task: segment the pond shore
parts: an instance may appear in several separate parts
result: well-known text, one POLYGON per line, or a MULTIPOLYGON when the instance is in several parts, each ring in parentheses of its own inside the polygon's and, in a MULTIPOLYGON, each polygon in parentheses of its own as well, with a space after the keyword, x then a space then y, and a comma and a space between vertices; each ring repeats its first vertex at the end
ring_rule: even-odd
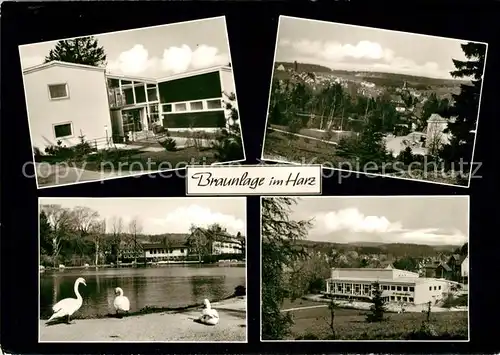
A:
POLYGON ((72 324, 63 324, 47 325, 45 320, 39 320, 39 342, 80 342, 95 341, 99 342, 126 341, 136 342, 140 341, 149 342, 168 342, 172 341, 185 342, 195 341, 202 342, 223 341, 245 342, 247 333, 246 296, 228 299, 211 305, 219 311, 220 321, 216 326, 209 326, 197 323, 193 321, 199 317, 201 310, 195 309, 179 312, 166 312, 124 317, 125 318, 79 319, 74 320, 72 324))

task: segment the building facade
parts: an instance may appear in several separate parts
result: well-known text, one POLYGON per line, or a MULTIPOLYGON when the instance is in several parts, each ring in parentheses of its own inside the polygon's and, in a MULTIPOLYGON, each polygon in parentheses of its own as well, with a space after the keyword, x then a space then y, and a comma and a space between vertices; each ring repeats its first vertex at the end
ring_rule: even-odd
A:
POLYGON ((33 147, 43 151, 45 147, 59 144, 72 146, 81 142, 81 137, 99 148, 103 148, 112 143, 121 143, 131 140, 137 140, 151 136, 159 126, 173 131, 190 129, 208 131, 214 131, 227 126, 230 113, 225 104, 229 95, 236 93, 231 66, 218 66, 157 79, 107 74, 104 68, 54 61, 25 69, 23 75, 28 116, 33 147))
POLYGON ((427 278, 419 277, 418 273, 389 268, 384 269, 368 268, 332 268, 331 278, 326 281, 326 293, 337 299, 346 299, 366 301, 370 300, 373 296, 373 284, 378 282, 381 289, 384 301, 389 302, 399 302, 415 304, 423 304, 429 302, 435 303, 443 298, 450 290, 451 285, 448 281, 441 279, 427 278))
POLYGON ((212 251, 213 255, 232 254, 242 254, 243 250, 240 242, 235 239, 232 238, 227 240, 221 241, 214 241, 212 244, 212 251))

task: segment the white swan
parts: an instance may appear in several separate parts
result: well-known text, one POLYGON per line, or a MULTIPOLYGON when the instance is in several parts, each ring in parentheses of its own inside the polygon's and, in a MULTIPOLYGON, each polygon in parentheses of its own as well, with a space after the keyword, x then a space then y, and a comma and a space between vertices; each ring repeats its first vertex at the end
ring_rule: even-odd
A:
POLYGON ((116 287, 118 288, 115 288, 115 294, 116 296, 113 304, 117 315, 119 311, 124 312, 128 312, 130 309, 130 304, 129 299, 125 296, 123 296, 123 291, 120 287, 116 287))
POLYGON ((67 298, 60 301, 56 303, 53 307, 53 315, 49 318, 48 322, 49 322, 57 318, 67 317, 67 323, 70 324, 70 317, 81 307, 83 303, 83 299, 78 290, 78 287, 80 283, 87 286, 84 278, 79 277, 75 282, 74 287, 74 291, 77 297, 78 298, 67 298))
POLYGON ((210 325, 214 325, 218 324, 219 320, 219 316, 218 311, 212 308, 210 303, 208 299, 204 299, 204 308, 200 317, 199 316, 199 321, 204 324, 210 325))

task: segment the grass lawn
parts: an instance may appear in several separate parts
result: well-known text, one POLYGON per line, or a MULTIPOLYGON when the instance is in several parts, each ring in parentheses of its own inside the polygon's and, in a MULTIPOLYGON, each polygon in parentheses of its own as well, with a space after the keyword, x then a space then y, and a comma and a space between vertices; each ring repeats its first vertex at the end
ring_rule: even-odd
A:
MULTIPOLYGON (((335 313, 335 321, 336 339, 345 340, 378 340, 382 339, 401 340, 408 339, 411 332, 418 331, 421 324, 426 319, 426 315, 422 313, 387 313, 388 320, 378 323, 367 323, 365 319, 366 311, 338 308, 335 313)), ((328 307, 292 311, 294 323, 289 339, 296 339, 300 337, 309 338, 327 339, 332 334, 329 326, 330 314, 328 307)), ((467 312, 437 312, 431 314, 431 323, 441 337, 455 340, 468 338, 468 317, 467 312)), ((282 309, 319 305, 322 303, 300 300, 293 302, 286 301, 282 309)))
MULTIPOLYGON (((209 165, 216 162, 213 149, 197 150, 194 146, 173 151, 147 152, 143 152, 137 149, 122 149, 110 150, 106 152, 101 152, 97 154, 88 155, 85 160, 75 161, 73 166, 82 168, 92 171, 115 171, 119 170, 136 171, 144 171, 149 170, 153 171, 183 168, 187 165, 192 165, 205 164, 209 165)), ((51 163, 60 163, 64 161, 55 159, 52 157, 43 157, 41 161, 45 161, 51 163)))
MULTIPOLYGON (((326 132, 313 129, 306 128, 302 128, 298 133, 299 134, 319 139, 326 140, 325 136, 326 132)), ((332 132, 331 131, 332 135, 329 140, 332 142, 339 142, 342 137, 346 137, 351 135, 354 133, 350 132, 345 132, 341 133, 337 132, 332 132)), ((278 129, 284 131, 288 131, 288 127, 279 125, 271 125, 272 128, 278 129)))

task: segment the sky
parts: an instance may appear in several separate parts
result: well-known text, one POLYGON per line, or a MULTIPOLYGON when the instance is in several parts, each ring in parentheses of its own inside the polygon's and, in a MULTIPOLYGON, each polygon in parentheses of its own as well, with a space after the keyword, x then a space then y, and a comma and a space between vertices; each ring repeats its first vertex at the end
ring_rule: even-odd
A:
POLYGON ((107 231, 110 232, 113 217, 122 217, 125 227, 133 218, 138 218, 143 228, 143 233, 148 234, 179 233, 188 233, 192 223, 203 228, 214 223, 218 223, 230 233, 235 234, 239 232, 246 235, 246 198, 184 198, 123 198, 119 199, 109 198, 40 198, 40 205, 53 204, 68 208, 73 208, 79 206, 88 207, 98 212, 101 218, 107 220, 107 231))
POLYGON ((309 232, 308 240, 323 241, 337 243, 364 242, 422 244, 429 245, 461 245, 468 241, 469 205, 467 196, 455 196, 445 197, 441 196, 423 197, 416 196, 404 197, 321 197, 300 198, 291 215, 292 220, 312 220, 313 226, 309 232))
MULTIPOLYGON (((217 17, 208 19, 123 31, 95 35, 100 45, 104 47, 107 57, 107 70, 114 74, 126 74, 134 76, 157 78, 197 69, 229 64, 230 60, 229 47, 224 17, 217 17)), ((22 68, 26 68, 43 63, 45 57, 58 41, 51 41, 19 46, 22 68)))
POLYGON ((375 71, 413 75, 447 79, 452 79, 449 71, 456 70, 451 59, 466 60, 460 45, 467 42, 458 40, 357 26, 280 16, 279 27, 275 61, 307 63, 321 65, 338 70, 367 71, 375 71))

